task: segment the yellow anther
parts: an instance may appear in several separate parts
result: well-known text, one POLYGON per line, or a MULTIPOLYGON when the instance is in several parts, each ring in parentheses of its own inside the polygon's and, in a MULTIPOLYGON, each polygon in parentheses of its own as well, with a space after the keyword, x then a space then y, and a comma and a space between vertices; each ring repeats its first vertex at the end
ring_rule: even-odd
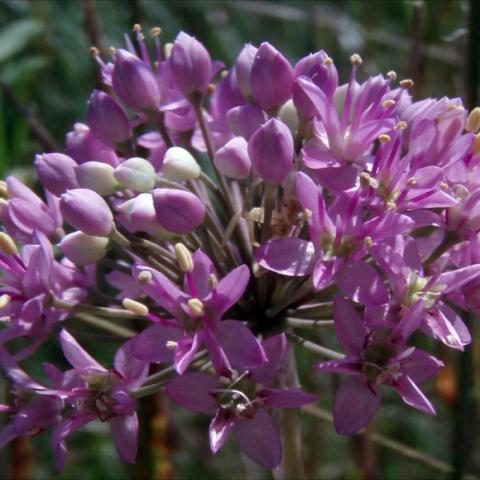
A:
POLYGON ((130 311, 135 314, 140 316, 144 316, 148 314, 149 311, 147 306, 139 302, 129 298, 124 298, 122 302, 122 304, 125 309, 130 311))
POLYGON ((399 121, 396 125, 395 127, 396 129, 405 130, 408 126, 407 122, 403 121, 399 121))
POLYGON ((404 79, 399 82, 400 87, 405 89, 409 89, 413 87, 414 85, 414 84, 413 80, 409 79, 404 79))
POLYGON ((178 344, 176 341, 168 340, 165 345, 168 351, 169 350, 175 350, 173 349, 177 348, 178 344))
POLYGON ((366 237, 365 238, 363 244, 365 249, 370 249, 373 243, 372 237, 368 236, 366 237))
POLYGON ((328 57, 322 62, 326 65, 332 65, 333 63, 333 59, 330 57, 328 57))
POLYGON ((476 135, 476 136, 472 146, 472 151, 473 155, 476 155, 480 153, 480 133, 476 135))
POLYGON ((439 185, 440 189, 443 189, 441 190, 447 191, 449 189, 449 185, 447 183, 443 182, 442 181, 439 185))
POLYGON ((306 220, 310 220, 312 217, 313 213, 310 209, 306 208, 305 210, 304 208, 304 213, 306 220))
POLYGON ((6 182, 1 180, 0 181, 0 197, 4 198, 8 198, 8 186, 6 182))
POLYGON ((396 208, 396 203, 393 201, 388 201, 386 204, 387 210, 395 210, 396 208))
POLYGON ((226 77, 229 73, 230 72, 226 69, 225 69, 221 71, 220 74, 220 78, 222 78, 222 79, 226 77))
POLYGON ((150 271, 144 270, 139 273, 137 278, 140 284, 144 284, 149 283, 152 279, 152 274, 150 271))
POLYGON ((395 105, 396 105, 396 101, 392 99, 388 99, 383 101, 382 106, 385 108, 389 108, 395 105))
POLYGON ((0 309, 2 309, 8 305, 11 301, 11 296, 7 294, 4 294, 0 296, 0 309))
POLYGON ((194 267, 193 260, 191 253, 188 249, 184 244, 179 242, 174 246, 177 261, 180 268, 183 273, 192 272, 194 267))
POLYGON ((407 179, 407 182, 406 182, 408 186, 411 186, 416 184, 417 182, 415 177, 411 177, 407 179))
POLYGON ((360 55, 356 53, 354 53, 350 58, 351 63, 356 66, 361 66, 363 63, 363 61, 360 55))
POLYGON ((205 313, 205 308, 203 302, 197 298, 193 298, 188 301, 188 306, 190 313, 193 317, 199 317, 204 315, 205 313))
POLYGON ((6 255, 11 256, 9 255, 14 255, 18 254, 18 249, 13 239, 7 234, 3 232, 0 232, 0 251, 6 255))
POLYGON ((209 276, 209 284, 212 289, 217 288, 218 284, 218 280, 215 274, 213 273, 212 272, 209 276))
POLYGON ((150 32, 149 32, 151 37, 156 37, 160 35, 162 31, 162 30, 159 26, 151 28, 150 32))
POLYGON ((378 136, 378 140, 382 143, 385 143, 391 141, 391 137, 387 134, 382 134, 378 136))
POLYGON ((164 52, 165 58, 169 58, 171 54, 173 47, 173 43, 166 43, 164 47, 164 52))
POLYGON ((134 24, 132 30, 132 31, 137 32, 141 32, 142 30, 142 28, 140 24, 134 24))
POLYGON ((100 55, 100 52, 98 48, 94 46, 93 46, 91 47, 90 48, 90 54, 94 57, 96 57, 100 55))
POLYGON ((392 71, 387 72, 386 76, 392 81, 395 81, 397 78, 397 73, 395 71, 391 70, 392 71))
POLYGON ((480 107, 475 107, 470 113, 467 118, 466 123, 465 130, 472 133, 477 133, 480 128, 480 107))

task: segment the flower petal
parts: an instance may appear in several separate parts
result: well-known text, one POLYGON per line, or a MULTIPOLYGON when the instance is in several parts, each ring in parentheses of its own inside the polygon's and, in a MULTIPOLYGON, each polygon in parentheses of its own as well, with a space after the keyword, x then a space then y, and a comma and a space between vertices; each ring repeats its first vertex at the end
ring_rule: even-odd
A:
POLYGON ((276 374, 279 370, 286 352, 287 344, 287 340, 285 334, 278 334, 280 335, 273 336, 262 342, 262 346, 268 359, 266 362, 255 368, 251 369, 252 376, 252 380, 263 385, 268 385, 272 383, 276 374))
POLYGON ((240 418, 234 425, 233 430, 241 450, 252 459, 267 468, 272 469, 276 467, 280 464, 282 456, 282 447, 277 427, 272 419, 264 409, 259 409, 252 419, 240 418))
POLYGON ((182 336, 181 331, 177 329, 169 328, 162 325, 153 325, 143 331, 133 339, 131 348, 134 356, 140 360, 153 363, 159 362, 162 363, 168 363, 173 361, 173 350, 167 349, 167 341, 178 341, 182 336))
POLYGON ((436 411, 431 403, 421 391, 411 378, 406 375, 401 375, 391 386, 401 397, 404 402, 412 407, 422 411, 431 415, 435 415, 436 411))
POLYGON ((257 392, 257 397, 261 398, 265 407, 270 408, 297 408, 317 401, 318 397, 314 395, 301 391, 296 390, 264 388, 257 392))
POLYGON ((80 370, 93 369, 105 372, 107 370, 103 367, 86 352, 77 342, 72 335, 65 330, 62 330, 59 336, 62 349, 65 356, 69 363, 73 366, 75 370, 80 370))
POLYGON ((215 455, 223 445, 227 439, 228 435, 234 424, 234 417, 227 411, 223 409, 219 409, 217 413, 210 423, 209 430, 209 441, 211 450, 215 455))
POLYGON ((363 350, 368 332, 368 330, 360 316, 351 303, 342 297, 336 296, 334 300, 334 312, 335 330, 337 338, 346 352, 353 355, 358 355, 363 350))
POLYGON ((134 463, 137 453, 138 429, 139 428, 137 413, 127 415, 115 416, 109 421, 113 440, 118 452, 122 459, 129 463, 134 463))

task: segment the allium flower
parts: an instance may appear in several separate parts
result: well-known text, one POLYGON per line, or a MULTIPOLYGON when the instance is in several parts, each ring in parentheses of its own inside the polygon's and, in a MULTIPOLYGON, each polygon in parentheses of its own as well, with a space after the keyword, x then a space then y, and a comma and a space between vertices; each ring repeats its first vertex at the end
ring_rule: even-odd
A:
POLYGON ((152 29, 154 48, 149 48, 137 24, 135 44, 127 38, 126 48, 112 49, 111 63, 96 56, 104 86, 91 94, 85 123, 76 122, 66 136, 66 151, 36 155, 35 170, 46 193, 38 195, 12 175, 0 184, 0 323, 0 365, 12 382, 13 405, 0 405, 10 419, 0 432, 0 448, 15 438, 50 429, 58 468, 64 468, 67 436, 93 420, 108 422, 119 454, 129 463, 135 460, 138 432, 137 399, 164 391, 174 403, 213 417, 209 430, 211 451, 217 454, 231 431, 248 457, 272 470, 282 463, 282 441, 288 440, 288 465, 293 479, 301 470, 301 441, 281 437, 281 432, 301 432, 297 416, 290 410, 327 397, 322 392, 302 393, 293 348, 305 348, 319 356, 315 371, 348 374, 336 393, 333 411, 336 431, 351 436, 366 426, 389 396, 381 397, 384 386, 394 390, 407 405, 434 415, 434 399, 428 400, 418 386, 436 375, 443 362, 414 345, 424 334, 448 347, 463 351, 472 339, 463 317, 480 309, 480 181, 480 109, 468 113, 458 98, 414 100, 409 93, 413 80, 397 80, 394 72, 358 80, 362 59, 352 54, 350 77, 342 80, 332 59, 322 50, 303 57, 294 66, 270 43, 245 46, 230 69, 212 58, 200 41, 183 32, 162 51, 158 28, 152 29), (112 368, 105 368, 84 350, 67 330, 72 319, 123 339, 112 368), (62 373, 51 364, 44 367, 51 386, 36 382, 17 365, 43 343, 57 338, 72 369, 62 373), (347 356, 315 342, 319 338, 329 346, 339 342, 347 356), (19 336, 29 342, 18 347, 19 336))

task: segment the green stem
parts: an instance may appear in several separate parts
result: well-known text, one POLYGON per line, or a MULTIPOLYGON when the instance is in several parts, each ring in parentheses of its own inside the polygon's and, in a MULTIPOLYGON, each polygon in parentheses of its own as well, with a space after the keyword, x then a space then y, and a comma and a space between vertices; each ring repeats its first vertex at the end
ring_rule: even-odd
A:
POLYGON ((296 335, 290 332, 287 332, 287 337, 294 343, 312 352, 320 355, 329 359, 336 360, 345 358, 345 355, 325 347, 321 346, 303 338, 296 335))

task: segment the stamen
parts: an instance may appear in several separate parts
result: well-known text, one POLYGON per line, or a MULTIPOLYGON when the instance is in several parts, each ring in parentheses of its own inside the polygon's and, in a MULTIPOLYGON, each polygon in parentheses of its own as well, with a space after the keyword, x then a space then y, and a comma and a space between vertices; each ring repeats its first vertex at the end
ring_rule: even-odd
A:
POLYGON ((363 63, 363 61, 360 55, 356 53, 354 53, 350 58, 351 63, 356 66, 361 66, 363 63))
POLYGON ((122 302, 123 307, 133 313, 140 316, 144 316, 148 314, 149 311, 147 306, 139 302, 129 298, 125 298, 122 302))
POLYGON ((0 296, 0 309, 2 309, 8 305, 11 301, 11 296, 7 294, 4 294, 0 296))
POLYGON ((417 182, 415 177, 411 177, 407 179, 407 182, 406 182, 408 186, 412 186, 416 184, 416 182, 417 182))
POLYGON ((151 37, 156 37, 160 35, 162 31, 162 30, 159 26, 151 28, 150 32, 149 32, 151 37))
POLYGON ((224 247, 226 246, 241 217, 241 212, 237 212, 231 219, 227 226, 224 233, 222 237, 221 246, 224 247))
POLYGON ((328 57, 323 61, 324 65, 332 65, 333 63, 333 59, 330 57, 328 57))
POLYGON ((373 244, 373 241, 371 237, 370 236, 366 236, 363 243, 365 249, 370 249, 373 244))
POLYGON ((387 210, 395 210, 396 208, 396 203, 393 201, 388 201, 386 204, 387 210))
POLYGON ((205 308, 203 302, 197 298, 193 298, 188 301, 188 307, 190 312, 192 316, 196 317, 200 317, 204 315, 205 313, 205 308))
POLYGON ((472 146, 472 151, 473 155, 476 155, 480 153, 480 133, 476 135, 476 136, 472 146))
POLYGON ((173 43, 166 43, 164 46, 164 54, 165 58, 169 58, 169 57, 171 54, 173 47, 173 43))
POLYGON ((404 79, 399 82, 400 87, 406 89, 411 89, 414 85, 414 84, 413 80, 409 79, 404 79))
POLYGON ((385 108, 389 108, 395 105, 396 105, 396 101, 392 99, 388 99, 383 101, 382 106, 385 108))
POLYGON ((392 81, 395 81, 397 78, 397 73, 395 71, 391 70, 392 71, 387 72, 386 76, 392 81))
POLYGON ((134 24, 133 29, 132 27, 132 31, 137 33, 142 31, 142 28, 140 24, 134 24))
POLYGON ((112 55, 112 56, 116 54, 116 48, 112 46, 108 49, 110 55, 112 55))
POLYGON ((94 58, 99 56, 100 54, 100 52, 98 48, 94 46, 93 46, 91 47, 90 48, 90 53, 94 58))
POLYGON ((8 187, 6 182, 2 180, 1 182, 0 180, 0 197, 2 197, 6 199, 9 196, 8 191, 8 187))
POLYGON ((396 125, 395 127, 396 129, 405 130, 408 126, 408 124, 404 121, 399 121, 396 125))
POLYGON ((313 213, 310 209, 306 208, 305 210, 304 208, 304 212, 305 218, 307 221, 311 219, 313 215, 313 213))
POLYGON ((209 284, 212 289, 213 289, 217 288, 218 284, 218 280, 215 274, 213 273, 212 272, 209 276, 209 284))
POLYGON ((439 185, 440 189, 445 190, 443 191, 447 191, 449 188, 448 184, 444 182, 441 182, 439 185))
POLYGON ((480 128, 480 107, 475 107, 470 113, 467 118, 466 122, 465 131, 473 133, 477 133, 480 128))
POLYGON ((139 273, 137 278, 140 284, 144 284, 148 283, 152 280, 152 276, 153 277, 151 272, 146 270, 144 270, 139 273))
POLYGON ((12 237, 4 232, 0 232, 0 251, 6 255, 10 256, 18 254, 18 249, 12 237))
POLYGON ((179 242, 180 243, 175 244, 175 252, 177 261, 180 268, 183 273, 192 272, 194 267, 193 260, 191 253, 188 249, 184 244, 179 242))
POLYGON ((391 141, 391 137, 387 134, 382 134, 378 136, 378 140, 382 143, 385 143, 391 141))
POLYGON ((168 351, 169 350, 173 350, 177 348, 178 344, 178 342, 170 340, 168 340, 165 345, 168 351))

